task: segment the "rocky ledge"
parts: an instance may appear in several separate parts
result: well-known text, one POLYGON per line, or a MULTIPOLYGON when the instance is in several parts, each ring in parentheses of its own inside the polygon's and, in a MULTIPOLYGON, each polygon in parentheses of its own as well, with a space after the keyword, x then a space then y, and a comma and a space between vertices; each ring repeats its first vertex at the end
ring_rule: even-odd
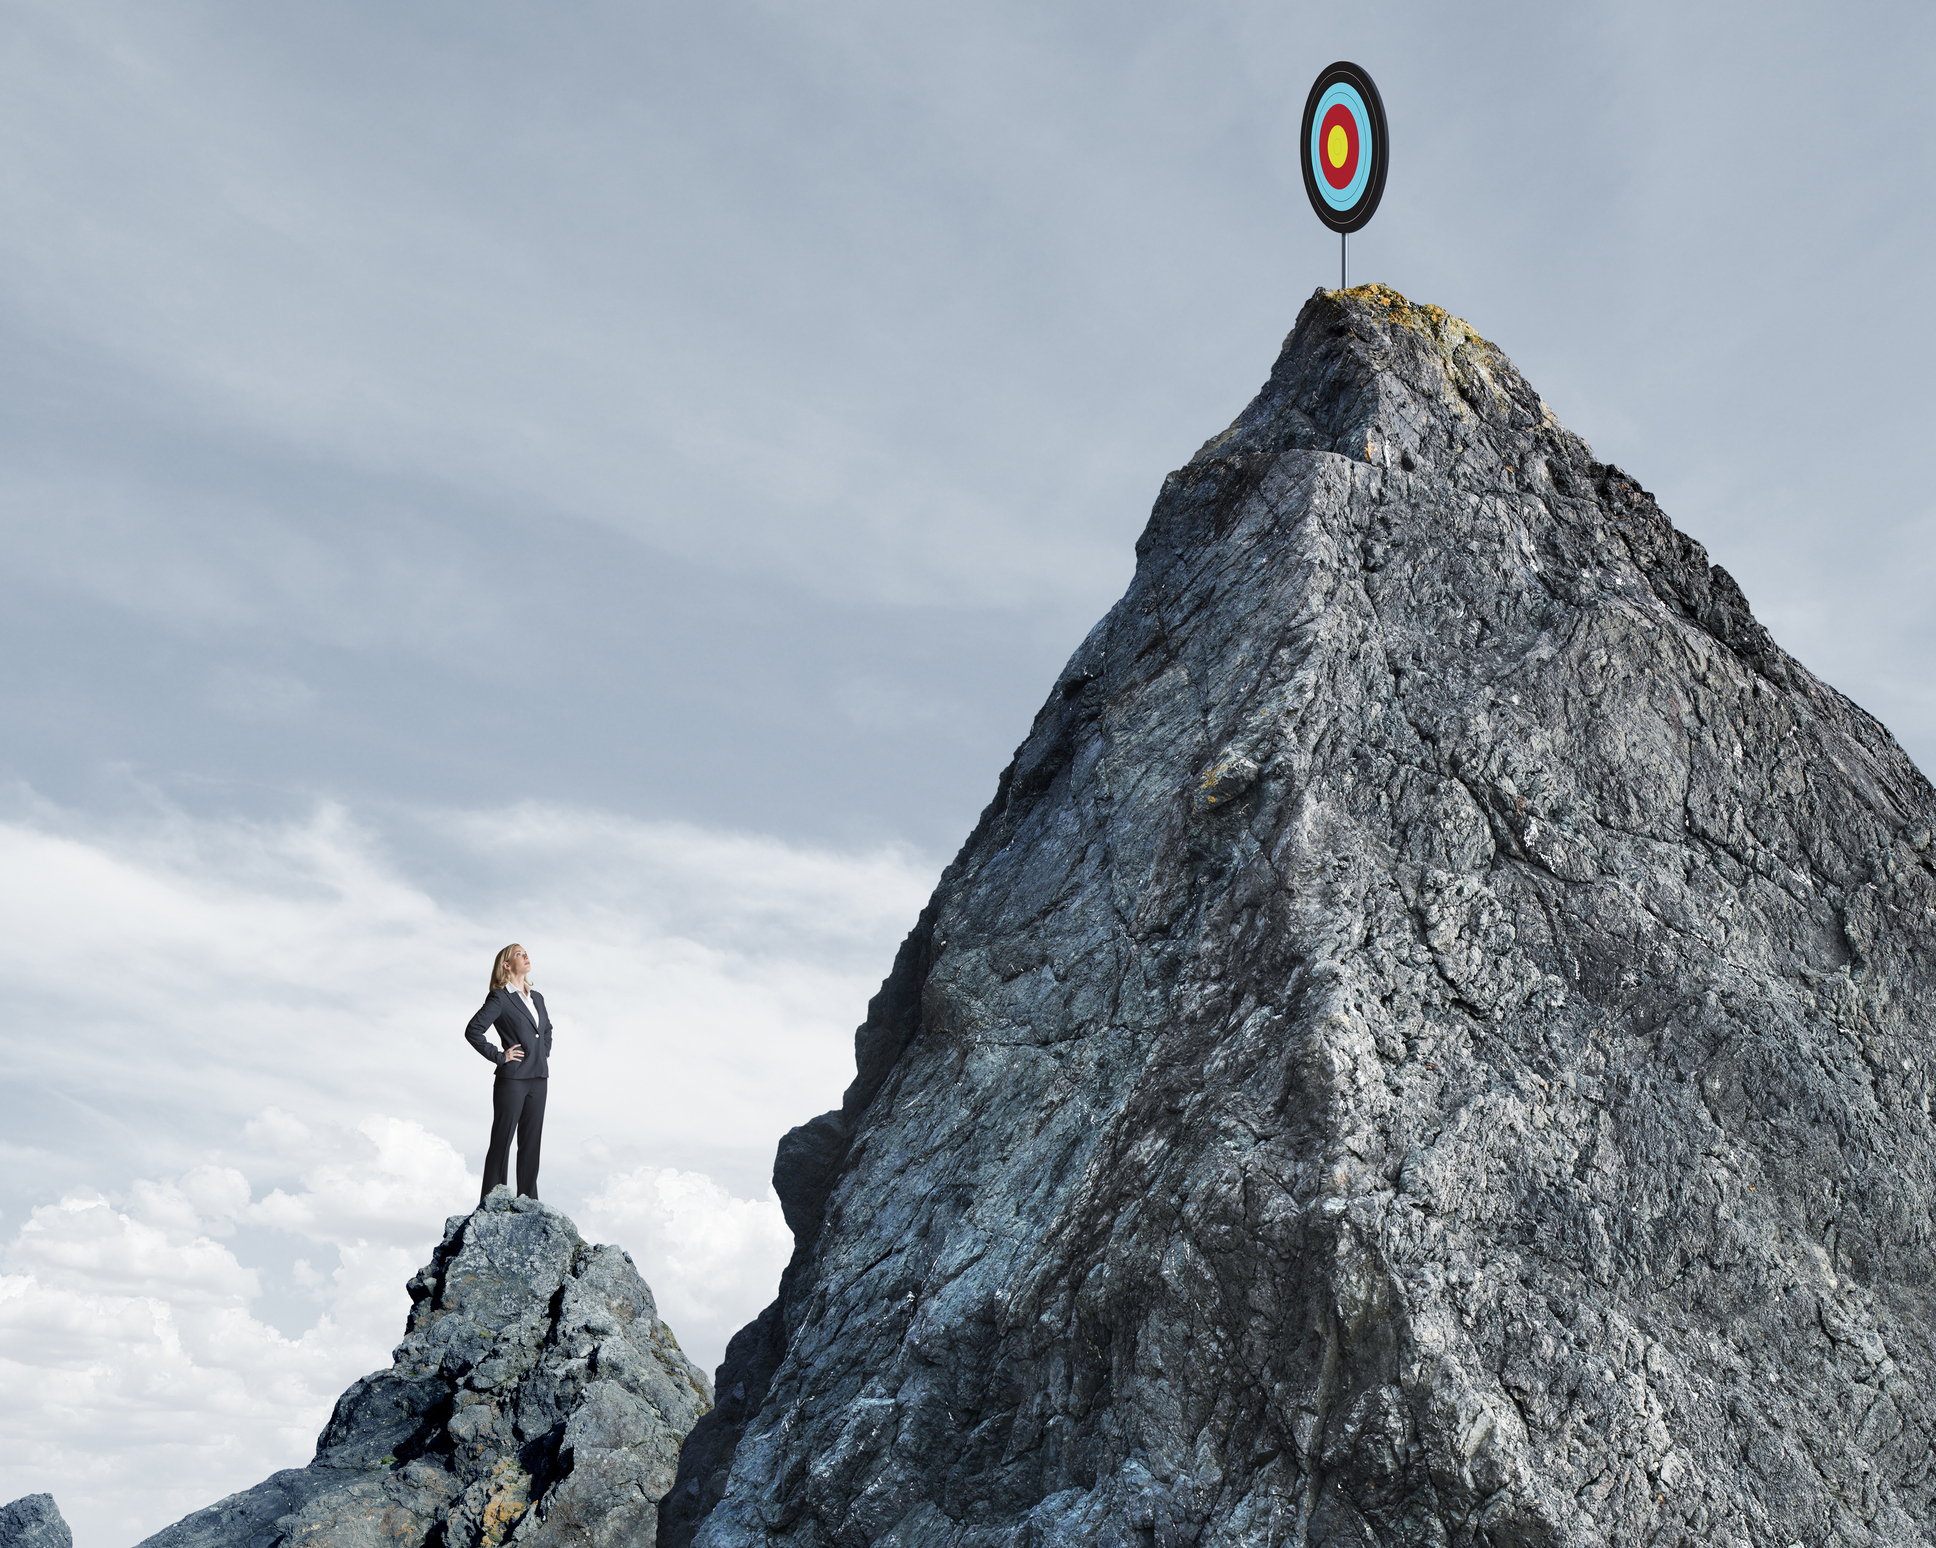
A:
POLYGON ((657 1316, 652 1293, 621 1248, 588 1245, 561 1211, 499 1189, 472 1215, 451 1217, 430 1263, 409 1282, 413 1308, 391 1367, 361 1379, 341 1396, 309 1466, 287 1470, 180 1521, 148 1539, 142 1548, 417 1548, 496 1548, 509 1541, 535 1548, 652 1548, 660 1500, 671 1487, 682 1440, 710 1404, 710 1386, 657 1316))

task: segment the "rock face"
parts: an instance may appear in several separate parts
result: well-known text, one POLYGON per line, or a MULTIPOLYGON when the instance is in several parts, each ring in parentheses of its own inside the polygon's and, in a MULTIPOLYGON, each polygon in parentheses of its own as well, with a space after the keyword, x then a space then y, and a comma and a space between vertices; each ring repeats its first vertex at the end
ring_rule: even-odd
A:
POLYGON ((774 1308, 736 1340, 666 1511, 666 1542, 739 1545, 1664 1545, 1933 1544, 1932 995, 1936 988, 1936 795, 1881 726, 1778 649, 1735 587, 1631 479, 1561 427, 1501 353, 1444 312, 1368 287, 1312 298, 1256 402, 1162 487, 1128 592, 1077 651, 870 1008, 845 1104, 786 1137, 774 1173, 798 1245, 774 1308))
POLYGON ((414 1306, 391 1368, 361 1379, 343 1394, 307 1468, 283 1471, 148 1538, 144 1548, 416 1548, 497 1548, 508 1541, 537 1548, 652 1548, 659 1502, 672 1484, 681 1440, 711 1403, 707 1384, 658 1318, 651 1293, 622 1249, 584 1244, 567 1216, 499 1188, 472 1215, 451 1217, 430 1263, 409 1284, 414 1306))
POLYGON ((0 1508, 0 1548, 72 1548, 72 1535, 51 1494, 41 1493, 21 1497, 0 1508))

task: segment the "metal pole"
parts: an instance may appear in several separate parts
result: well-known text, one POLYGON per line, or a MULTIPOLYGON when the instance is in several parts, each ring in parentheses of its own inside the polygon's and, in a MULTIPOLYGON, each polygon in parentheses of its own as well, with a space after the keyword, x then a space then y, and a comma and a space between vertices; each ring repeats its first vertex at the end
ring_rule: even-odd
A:
POLYGON ((1348 234, 1341 232, 1341 279, 1340 290, 1348 289, 1348 234))

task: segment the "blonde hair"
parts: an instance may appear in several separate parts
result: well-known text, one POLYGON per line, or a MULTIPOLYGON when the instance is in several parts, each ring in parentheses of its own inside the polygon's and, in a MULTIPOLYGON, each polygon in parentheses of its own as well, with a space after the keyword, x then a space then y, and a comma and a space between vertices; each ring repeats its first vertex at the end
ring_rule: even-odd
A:
MULTIPOLYGON (((521 945, 515 942, 507 945, 498 952, 491 971, 490 992, 494 992, 505 986, 512 976, 512 961, 514 954, 523 951, 521 945)), ((530 981, 527 977, 527 987, 530 987, 530 981)))

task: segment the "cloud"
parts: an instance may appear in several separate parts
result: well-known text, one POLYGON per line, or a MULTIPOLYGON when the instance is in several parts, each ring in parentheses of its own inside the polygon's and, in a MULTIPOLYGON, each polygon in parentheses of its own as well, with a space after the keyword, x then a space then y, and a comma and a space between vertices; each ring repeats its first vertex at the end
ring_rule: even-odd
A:
MULTIPOLYGON (((199 820, 167 807, 140 821, 96 825, 16 791, 13 820, 0 821, 0 926, 13 946, 15 1007, 62 1035, 29 1040, 16 1057, 15 1074, 81 1108, 120 1177, 188 1167, 207 1146, 266 1109, 351 1126, 377 1108, 414 1120, 481 1164, 491 1071, 458 1036, 482 996, 494 951, 514 937, 531 949, 557 1028, 546 1165, 572 1169, 575 1143, 596 1138, 613 1153, 595 1166, 675 1160, 687 1144, 768 1154, 778 1133, 836 1100, 851 1074, 851 1032, 932 882, 931 864, 906 847, 847 853, 676 823, 646 823, 558 805, 392 815, 393 841, 332 803, 285 822, 199 820), (427 854, 428 881, 403 872, 394 848, 427 854)), ((41 1198, 99 1178, 80 1170, 69 1119, 51 1104, 14 1141, 43 1150, 41 1198)), ((439 1214, 470 1202, 454 1192, 439 1214)))
POLYGON ((643 1167, 610 1176, 589 1202, 580 1221, 582 1230, 630 1249, 655 1294, 661 1313, 688 1349, 721 1347, 750 1317, 745 1308, 759 1308, 772 1298, 793 1244, 776 1198, 738 1199, 704 1174, 670 1168, 643 1167))
MULTIPOLYGON (((876 188, 803 198, 798 175, 823 177, 852 127, 828 121, 818 87, 777 65, 807 50, 848 71, 862 60, 825 58, 825 23, 768 15, 765 45, 721 71, 697 61, 728 43, 710 28, 611 14, 596 49, 499 15, 456 33, 384 12, 242 29, 113 6, 23 8, 0 70, 0 129, 15 146, 8 187, 18 218, 0 230, 0 301, 98 353, 121 389, 163 404, 174 423, 217 423, 237 438, 591 519, 714 566, 793 572, 830 596, 1054 598, 1119 565, 1088 536, 1041 523, 1006 490, 1005 470, 1022 458, 1066 478, 1038 432, 995 438, 1007 455, 961 459, 942 476, 930 446, 961 432, 959 415, 936 422, 879 379, 904 331, 932 334, 947 299, 897 245, 907 231, 876 188), (827 277, 860 261, 875 281, 830 316, 827 277), (742 131, 780 108, 796 115, 793 133, 747 146, 742 131), (795 260, 780 284, 762 281, 778 221, 795 260), (775 351, 819 379, 811 395, 769 369, 775 351), (706 147, 700 159, 637 153, 684 140, 706 147), (499 111, 508 91, 523 104, 515 126, 499 111), (786 294, 809 282, 816 306, 786 294)), ((1050 179, 1009 133, 1013 169, 1052 213, 1086 178, 1050 179)), ((64 479, 66 496, 111 523, 118 491, 100 477, 64 479)), ((947 140, 987 149, 989 117, 957 95, 947 140)), ((199 567, 168 554, 167 522, 140 524, 145 552, 178 575, 199 567)), ((891 60, 867 60, 865 95, 901 103, 891 60)), ((176 594, 129 566, 144 606, 170 606, 176 594)), ((252 604, 207 578, 226 610, 252 604)), ((1045 396, 1019 371, 1009 391, 1045 396)), ((277 588, 303 607, 301 576, 277 588)), ((956 81, 991 76, 955 64, 956 81)))
POLYGON ((421 1202, 463 1166, 457 1154, 413 1125, 373 1118, 353 1131, 310 1137, 311 1188, 252 1202, 248 1179, 232 1167, 206 1163, 171 1179, 139 1179, 116 1198, 84 1190, 33 1210, 0 1257, 0 1476, 48 1481, 82 1541, 129 1541, 305 1457, 341 1388, 383 1360, 401 1331, 408 1302, 403 1286, 438 1231, 420 1218, 404 1246, 400 1200, 421 1202), (217 1238, 262 1221, 341 1249, 314 1325, 292 1340, 252 1314, 261 1275, 217 1238), (376 1204, 368 1221, 344 1206, 357 1198, 376 1204))
MULTIPOLYGON (((132 1541, 276 1470, 305 1462, 336 1397, 354 1378, 385 1365, 409 1312, 405 1285, 442 1231, 441 1204, 453 1191, 474 1194, 478 1180, 452 1146, 410 1121, 375 1114, 352 1127, 312 1126, 270 1109, 245 1126, 244 1144, 268 1142, 302 1166, 301 1185, 257 1196, 242 1171, 212 1159, 171 1178, 141 1178, 113 1197, 84 1189, 34 1209, 0 1256, 0 1492, 51 1484, 82 1542, 132 1541), (256 1314, 266 1265, 245 1264, 223 1239, 253 1226, 334 1251, 339 1266, 323 1275, 295 1256, 288 1272, 315 1297, 311 1326, 290 1338, 256 1314)), ((774 1199, 742 1200, 699 1171, 645 1167, 610 1175, 578 1215, 585 1236, 628 1246, 689 1353, 712 1353, 771 1296, 791 1244, 774 1199)))
POLYGON ((604 813, 528 801, 500 810, 443 814, 439 825, 500 875, 556 877, 545 903, 598 912, 622 932, 648 931, 704 950, 756 956, 771 967, 793 957, 844 969, 879 970, 878 943, 909 928, 934 879, 924 858, 906 845, 880 845, 857 854, 673 821, 643 822, 604 813), (773 953, 776 935, 795 950, 773 953))
POLYGON ((764 1178, 779 1133, 837 1100, 852 1071, 851 1032, 932 882, 931 862, 903 847, 847 851, 555 805, 389 813, 382 828, 333 803, 283 821, 199 819, 157 802, 141 819, 96 822, 16 788, 0 822, 0 927, 12 946, 11 1003, 50 1035, 22 1041, 14 1074, 32 1096, 4 1185, 10 1236, 0 1254, 0 1497, 51 1488, 86 1547, 134 1540, 278 1468, 304 1463, 337 1393, 384 1362, 404 1326, 407 1278, 425 1261, 446 1217, 475 1204, 492 1074, 459 1037, 496 949, 513 937, 529 946, 558 1026, 542 1188, 588 1235, 631 1250, 686 1351, 711 1371, 728 1337, 769 1301, 791 1244, 764 1178))
POLYGON ((35 1209, 8 1252, 8 1266, 25 1270, 39 1285, 148 1299, 164 1299, 178 1306, 224 1305, 253 1298, 258 1291, 254 1273, 242 1268, 222 1245, 196 1231, 198 1221, 174 1207, 186 1202, 179 1188, 147 1183, 137 1184, 129 1213, 114 1209, 105 1197, 81 1193, 35 1209))
POLYGON ((302 1192, 292 1195, 279 1188, 246 1210, 248 1220, 343 1248, 366 1249, 372 1245, 419 1248, 428 1223, 441 1224, 440 1207, 477 1190, 480 1175, 467 1170, 462 1156, 449 1143, 414 1122, 379 1116, 364 1119, 355 1130, 365 1143, 357 1154, 343 1154, 348 1145, 304 1171, 302 1192))

